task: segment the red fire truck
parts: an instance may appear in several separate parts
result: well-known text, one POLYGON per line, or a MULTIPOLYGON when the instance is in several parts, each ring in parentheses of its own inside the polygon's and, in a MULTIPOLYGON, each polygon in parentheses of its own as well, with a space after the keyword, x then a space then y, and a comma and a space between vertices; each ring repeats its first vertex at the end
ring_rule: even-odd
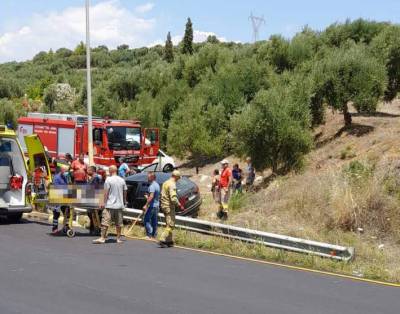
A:
MULTIPOLYGON (((141 121, 116 120, 93 118, 93 141, 94 161, 96 165, 104 166, 119 165, 119 158, 123 157, 129 166, 134 166, 145 165, 153 163, 157 156, 159 148, 159 130, 154 128, 146 129, 141 128, 141 121)), ((48 114, 40 113, 29 113, 27 117, 22 117, 18 119, 18 136, 23 139, 24 135, 37 134, 51 157, 58 158, 62 158, 68 153, 76 157, 81 153, 88 154, 88 127, 87 116, 68 114, 60 114, 52 113, 48 114)), ((25 143, 22 139, 21 143, 25 143)))

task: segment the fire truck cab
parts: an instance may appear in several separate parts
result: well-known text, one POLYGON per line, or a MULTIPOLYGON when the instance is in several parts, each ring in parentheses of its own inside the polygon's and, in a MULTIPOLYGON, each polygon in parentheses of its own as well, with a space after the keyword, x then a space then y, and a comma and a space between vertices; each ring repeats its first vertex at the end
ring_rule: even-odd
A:
MULTIPOLYGON (((154 128, 146 129, 141 128, 141 121, 133 120, 117 120, 97 118, 93 118, 93 141, 94 161, 96 165, 104 166, 119 165, 120 158, 123 157, 126 163, 130 166, 137 166, 152 164, 157 157, 159 147, 159 130, 154 128)), ((51 114, 37 113, 29 113, 27 117, 22 117, 18 119, 18 134, 19 138, 32 134, 37 134, 51 157, 56 158, 63 158, 68 153, 76 157, 81 153, 88 155, 88 125, 87 116, 81 115, 49 113, 51 114)))

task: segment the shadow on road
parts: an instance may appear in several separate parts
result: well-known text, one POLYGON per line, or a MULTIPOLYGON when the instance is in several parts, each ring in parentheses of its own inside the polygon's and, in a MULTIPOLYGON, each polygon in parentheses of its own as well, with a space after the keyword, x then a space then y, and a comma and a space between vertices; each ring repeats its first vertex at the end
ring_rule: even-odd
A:
POLYGON ((38 223, 43 225, 47 225, 47 223, 43 223, 34 221, 32 221, 25 219, 21 219, 21 220, 17 222, 13 221, 10 221, 6 218, 8 217, 0 217, 0 225, 16 225, 25 224, 38 223))

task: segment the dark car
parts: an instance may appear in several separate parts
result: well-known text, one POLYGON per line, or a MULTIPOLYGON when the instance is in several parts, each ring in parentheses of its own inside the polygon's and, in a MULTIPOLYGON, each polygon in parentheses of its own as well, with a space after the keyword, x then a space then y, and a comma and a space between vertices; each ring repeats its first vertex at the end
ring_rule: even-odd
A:
MULTIPOLYGON (((177 209, 176 214, 179 215, 197 217, 202 201, 200 195, 198 186, 186 176, 182 176, 180 180, 177 183, 177 195, 180 202, 184 207, 185 210, 177 209)), ((140 209, 145 205, 146 201, 145 195, 147 192, 149 184, 147 180, 147 172, 156 167, 154 164, 144 169, 139 173, 130 176, 125 179, 128 188, 128 192, 127 196, 128 200, 128 207, 140 209)), ((172 173, 156 172, 156 180, 160 186, 171 177, 172 173)))

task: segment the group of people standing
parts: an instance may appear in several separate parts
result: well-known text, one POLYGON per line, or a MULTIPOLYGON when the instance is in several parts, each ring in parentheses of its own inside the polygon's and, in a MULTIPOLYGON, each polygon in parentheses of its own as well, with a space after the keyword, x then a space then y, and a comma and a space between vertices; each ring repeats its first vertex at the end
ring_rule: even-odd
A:
MULTIPOLYGON (((158 242, 161 247, 169 247, 173 246, 173 230, 175 226, 175 209, 178 207, 182 208, 177 196, 176 183, 180 178, 180 174, 178 170, 174 170, 170 179, 163 183, 162 190, 156 180, 156 174, 152 172, 147 173, 147 179, 149 184, 146 196, 146 202, 142 209, 143 211, 143 223, 147 239, 155 240, 157 238, 158 222, 158 214, 161 206, 164 214, 166 227, 160 237, 158 242)), ((110 175, 106 180, 104 186, 104 199, 103 214, 101 226, 101 237, 92 242, 96 244, 105 244, 107 236, 107 230, 112 221, 115 223, 117 236, 117 243, 121 243, 121 228, 123 224, 123 210, 127 202, 127 187, 124 179, 117 175, 117 167, 112 165, 109 169, 110 175)))
MULTIPOLYGON (((124 177, 131 173, 129 166, 121 159, 119 169, 114 165, 109 167, 109 176, 106 177, 105 173, 99 173, 95 166, 88 166, 84 160, 84 155, 80 154, 74 161, 71 156, 66 156, 67 163, 60 166, 53 180, 55 186, 66 185, 70 184, 99 186, 104 184, 104 202, 99 209, 88 210, 88 215, 90 219, 90 234, 101 234, 98 239, 92 241, 96 244, 102 244, 106 242, 108 229, 113 222, 116 228, 116 243, 122 243, 123 210, 127 204, 127 187, 124 177), (101 215, 101 224, 94 222, 98 222, 101 215)), ((176 184, 181 177, 178 170, 173 170, 170 179, 163 183, 162 187, 157 183, 155 172, 149 172, 147 176, 148 184, 148 190, 146 194, 146 202, 143 208, 143 222, 147 239, 155 240, 157 236, 158 222, 158 214, 161 207, 165 216, 166 227, 160 237, 158 242, 161 247, 169 247, 173 245, 173 238, 172 233, 175 226, 175 209, 184 207, 178 200, 176 184)), ((236 163, 231 170, 228 160, 224 159, 221 163, 221 169, 214 170, 211 190, 215 201, 218 206, 217 217, 224 220, 228 217, 229 201, 232 194, 241 193, 244 185, 245 192, 251 190, 255 179, 255 170, 249 157, 246 160, 246 167, 244 172, 236 163)), ((66 220, 70 210, 69 206, 58 206, 54 208, 52 233, 58 233, 58 220, 62 211, 66 220)))
POLYGON ((221 169, 214 169, 211 188, 214 200, 218 206, 217 217, 220 219, 227 219, 228 216, 229 202, 231 195, 237 193, 242 193, 243 188, 243 184, 246 191, 250 191, 253 186, 255 178, 255 170, 252 164, 250 157, 246 157, 246 165, 245 172, 240 168, 238 164, 234 164, 232 170, 229 166, 229 161, 225 158, 221 163, 221 169))
MULTIPOLYGON (((101 234, 98 239, 93 240, 93 244, 102 244, 106 242, 108 229, 114 223, 116 230, 116 243, 122 243, 123 211, 127 204, 127 186, 124 178, 132 172, 127 164, 121 158, 119 169, 116 165, 109 166, 109 177, 103 173, 99 174, 95 166, 89 166, 85 163, 83 154, 80 154, 78 158, 74 160, 71 155, 66 154, 66 162, 57 167, 56 174, 53 181, 54 185, 59 186, 71 184, 100 186, 104 184, 104 199, 102 204, 99 209, 92 209, 88 210, 88 215, 90 219, 90 234, 101 234), (95 217, 101 217, 100 229, 98 229, 95 222, 95 217)), ((166 226, 159 240, 160 247, 169 247, 173 245, 173 241, 172 232, 175 226, 175 208, 182 208, 177 196, 176 183, 181 176, 178 170, 174 170, 170 179, 163 183, 162 190, 156 180, 156 174, 153 172, 149 172, 147 177, 149 185, 146 196, 147 200, 143 208, 143 222, 147 238, 152 239, 156 239, 158 226, 158 215, 161 206, 164 213, 166 226)), ((71 211, 69 206, 56 206, 53 210, 53 220, 52 233, 58 233, 58 220, 62 211, 64 219, 68 220, 71 211)))
MULTIPOLYGON (((98 173, 96 166, 89 166, 85 163, 83 154, 80 154, 78 158, 74 160, 70 154, 66 154, 64 163, 56 164, 56 173, 53 180, 53 184, 56 186, 65 186, 70 184, 83 185, 90 185, 96 187, 98 187, 102 185, 104 181, 104 173, 98 173)), ((55 234, 59 232, 58 227, 58 220, 62 211, 64 219, 68 219, 71 214, 71 209, 69 206, 61 205, 53 208, 53 218, 52 233, 55 234)), ((90 221, 90 233, 95 234, 99 232, 98 227, 95 223, 95 215, 99 215, 92 210, 88 210, 88 214, 90 221)), ((68 223, 65 223, 64 228, 69 228, 68 223)))

